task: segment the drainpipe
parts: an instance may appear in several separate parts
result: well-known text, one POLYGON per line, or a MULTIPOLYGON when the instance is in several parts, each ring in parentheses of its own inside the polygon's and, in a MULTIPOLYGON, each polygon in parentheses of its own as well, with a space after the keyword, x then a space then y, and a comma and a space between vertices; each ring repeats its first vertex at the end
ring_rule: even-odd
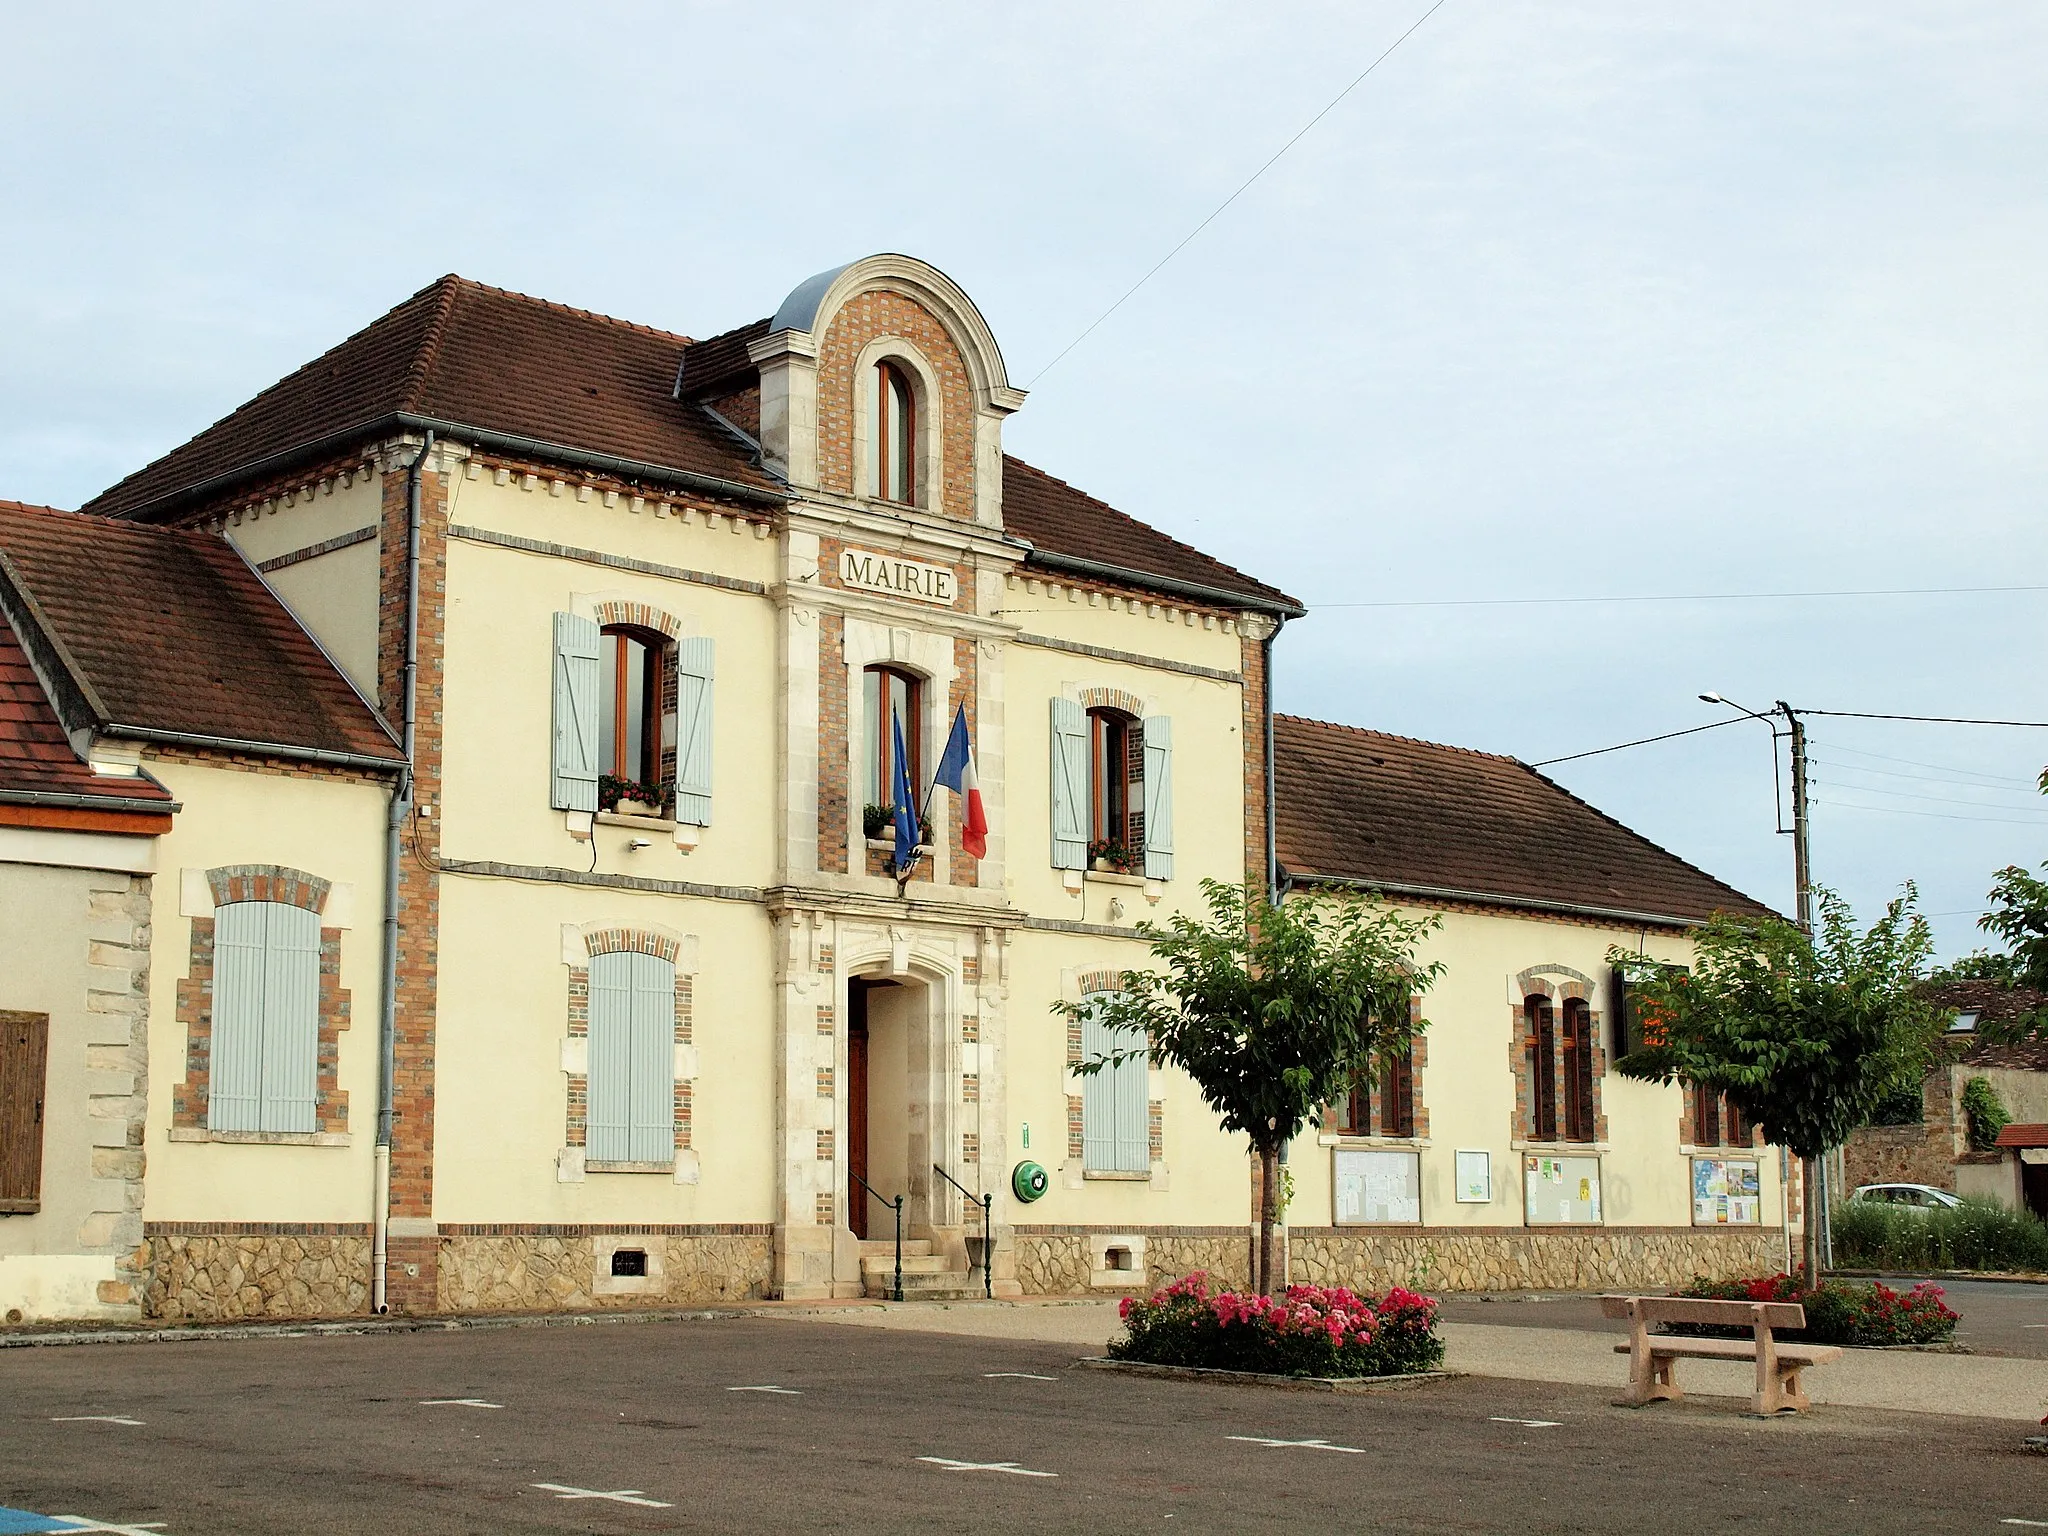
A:
POLYGON ((1276 615, 1271 630, 1262 642, 1262 654, 1264 757, 1264 792, 1267 900, 1277 905, 1282 898, 1278 877, 1275 793, 1273 680, 1272 663, 1274 642, 1288 618, 1283 615, 1276 615))
POLYGON ((384 925, 383 978, 380 1013, 379 1089, 374 1166, 371 1310, 379 1315, 388 1311, 386 1288, 395 1058, 396 990, 399 965, 400 898, 399 887, 403 835, 413 808, 413 765, 416 735, 417 628, 421 514, 421 482, 425 461, 433 446, 433 432, 429 428, 407 474, 406 592, 404 619, 404 656, 401 689, 403 765, 389 801, 385 856, 386 895, 384 925))

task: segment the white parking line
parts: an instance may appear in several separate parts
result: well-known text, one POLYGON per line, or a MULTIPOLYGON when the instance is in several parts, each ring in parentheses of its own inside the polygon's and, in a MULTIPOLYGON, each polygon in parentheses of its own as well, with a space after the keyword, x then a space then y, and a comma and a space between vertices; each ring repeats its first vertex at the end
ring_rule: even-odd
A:
POLYGON ((504 1405, 477 1398, 421 1400, 421 1406, 463 1406, 482 1409, 502 1409, 504 1405))
POLYGON ((1494 1422, 1520 1425, 1528 1427, 1561 1427, 1561 1421, 1547 1421, 1499 1416, 1492 1416, 1489 1422, 1494 1422))
POLYGON ((597 1491, 550 1483, 536 1483, 529 1486, 552 1492, 558 1499, 569 1500, 595 1499, 652 1508, 665 1508, 674 1507, 672 1503, 644 1497, 640 1490, 597 1491))
POLYGON ((787 1395, 803 1395, 799 1389, 789 1389, 774 1385, 758 1385, 754 1386, 732 1386, 725 1389, 730 1392, 748 1392, 787 1395))
POLYGON ((67 1532, 94 1533, 105 1533, 109 1536, 154 1536, 165 1529, 162 1522, 127 1525, 96 1522, 77 1516, 60 1515, 49 1518, 70 1522, 66 1528, 67 1532))
POLYGON ((1014 1462, 994 1463, 973 1463, 932 1456, 920 1456, 918 1460, 952 1471, 981 1471, 998 1472, 1037 1478, 1057 1478, 1059 1474, 1050 1472, 1027 1469, 1014 1462))
MULTIPOLYGON (((114 1415, 82 1415, 78 1416, 53 1417, 49 1422, 85 1422, 106 1423, 131 1427, 142 1427, 145 1422, 129 1417, 114 1415)), ((51 1517, 55 1518, 71 1518, 69 1517, 51 1517)))
POLYGON ((1290 1440, 1238 1435, 1230 1435, 1230 1440, 1277 1448, 1304 1448, 1353 1454, 1365 1454, 1364 1449, 1331 1444, 1323 1439, 1290 1440))
POLYGON ((2007 1517, 2000 1522, 2005 1525, 2038 1528, 2048 1528, 2048 1521, 2044 1521, 2012 1517, 2007 1517))
POLYGON ((985 1379, 1022 1379, 1049 1382, 1058 1381, 1057 1377, 1021 1372, 994 1372, 984 1374, 985 1379))

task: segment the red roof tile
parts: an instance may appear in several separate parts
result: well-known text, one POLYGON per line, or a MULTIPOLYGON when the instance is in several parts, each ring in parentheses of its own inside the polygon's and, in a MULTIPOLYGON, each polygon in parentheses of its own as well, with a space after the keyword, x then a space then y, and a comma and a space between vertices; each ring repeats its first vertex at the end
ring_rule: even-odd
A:
POLYGON ((101 515, 150 516, 215 480, 300 451, 340 451, 352 436, 368 437, 405 414, 661 467, 772 492, 775 484, 751 463, 746 449, 694 407, 671 398, 677 371, 689 338, 451 277, 437 281, 174 450, 88 502, 83 510, 101 515))
POLYGON ((1278 714, 1275 718, 1276 839, 1283 873, 1536 908, 1557 907, 1687 922, 1703 920, 1719 910, 1758 916, 1769 909, 1611 819, 1517 759, 1278 714))
POLYGON ((1242 596, 1250 607, 1301 611, 1298 601, 1016 458, 1004 456, 1003 506, 1006 531, 1030 540, 1040 550, 1130 572, 1139 585, 1147 577, 1242 596))
POLYGON ((1994 1145, 2003 1148, 2031 1148, 2048 1147, 2048 1124, 2020 1124, 2014 1123, 2002 1128, 1994 1145))
POLYGON ((106 717, 97 723, 397 761, 400 752, 375 714, 227 541, 210 533, 109 522, 102 518, 0 501, 0 558, 10 579, 24 589, 106 717))
POLYGON ((4 618, 0 618, 0 791, 10 795, 70 795, 127 800, 171 801, 168 792, 147 777, 119 777, 97 774, 77 756, 15 632, 4 618))

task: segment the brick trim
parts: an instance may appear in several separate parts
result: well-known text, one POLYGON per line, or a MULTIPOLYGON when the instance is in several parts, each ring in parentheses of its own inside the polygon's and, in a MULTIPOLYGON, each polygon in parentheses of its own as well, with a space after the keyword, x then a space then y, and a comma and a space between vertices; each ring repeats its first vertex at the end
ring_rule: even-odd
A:
POLYGON ((630 600, 607 600, 593 604, 593 617, 600 627, 629 626, 659 633, 672 642, 682 637, 681 623, 671 614, 646 602, 630 600))
MULTIPOLYGON (((172 1087, 172 1128, 206 1131, 209 1111, 215 975, 216 918, 191 918, 187 974, 175 982, 175 1019, 186 1026, 185 1075, 172 1087)), ((315 1133, 336 1134, 347 1132, 349 1094, 338 1086, 339 1034, 351 1024, 351 992, 339 985, 341 929, 323 925, 319 930, 319 984, 316 1053, 315 1133)), ((317 913, 324 905, 332 884, 324 878, 284 866, 251 864, 216 867, 205 872, 216 907, 253 901, 274 902, 317 913)))
POLYGON ((1078 701, 1084 711, 1099 708, 1114 709, 1141 720, 1145 713, 1144 701, 1128 691, 1111 687, 1091 687, 1079 690, 1078 701))

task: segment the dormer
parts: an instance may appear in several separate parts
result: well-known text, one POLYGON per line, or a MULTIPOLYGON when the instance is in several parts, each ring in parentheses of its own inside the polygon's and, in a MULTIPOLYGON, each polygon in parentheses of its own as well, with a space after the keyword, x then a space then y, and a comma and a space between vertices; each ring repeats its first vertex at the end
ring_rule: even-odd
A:
POLYGON ((1025 398, 1010 385, 996 340, 976 306, 952 280, 924 261, 883 253, 818 275, 793 289, 746 352, 760 377, 758 433, 765 465, 796 488, 871 503, 879 510, 914 511, 1002 528, 1002 422, 1025 398))

